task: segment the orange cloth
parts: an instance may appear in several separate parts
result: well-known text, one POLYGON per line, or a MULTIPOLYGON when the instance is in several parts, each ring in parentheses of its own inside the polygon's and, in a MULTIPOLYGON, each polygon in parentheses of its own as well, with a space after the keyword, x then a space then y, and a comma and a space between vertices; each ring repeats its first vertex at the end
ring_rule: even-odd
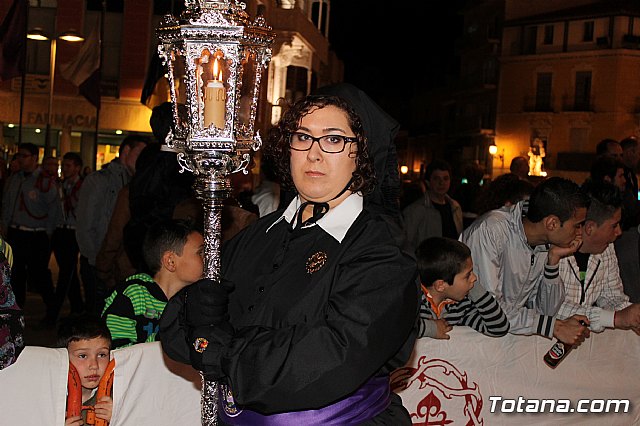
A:
POLYGON ((432 296, 427 288, 423 283, 421 286, 422 290, 434 313, 436 314, 437 318, 440 318, 443 310, 445 306, 449 304, 456 303, 455 301, 447 298, 438 304, 436 304, 432 296))

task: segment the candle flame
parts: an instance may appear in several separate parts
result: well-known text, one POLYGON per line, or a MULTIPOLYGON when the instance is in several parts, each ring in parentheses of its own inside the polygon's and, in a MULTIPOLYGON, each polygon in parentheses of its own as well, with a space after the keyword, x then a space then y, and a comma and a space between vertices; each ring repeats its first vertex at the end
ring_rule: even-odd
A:
POLYGON ((215 58, 214 62, 213 63, 213 75, 214 79, 218 81, 222 81, 223 76, 221 67, 220 67, 218 58, 215 58))

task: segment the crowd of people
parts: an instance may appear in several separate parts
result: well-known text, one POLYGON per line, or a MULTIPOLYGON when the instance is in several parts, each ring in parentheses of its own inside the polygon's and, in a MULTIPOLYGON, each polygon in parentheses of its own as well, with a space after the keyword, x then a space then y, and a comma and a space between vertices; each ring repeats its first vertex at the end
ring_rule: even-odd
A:
MULTIPOLYGON (((0 324, 0 337, 15 336, 0 342, 0 367, 9 367, 25 344, 20 330, 27 289, 40 292, 47 309, 42 327, 56 325, 65 297, 69 299, 70 317, 61 321, 61 346, 69 349, 70 361, 82 370, 78 355, 96 357, 96 376, 104 374, 108 350, 158 340, 169 357, 202 371, 206 378, 220 383, 219 415, 224 424, 283 422, 302 424, 411 424, 400 398, 389 389, 389 374, 408 361, 416 339, 447 339, 453 326, 468 326, 495 339, 511 334, 545 336, 576 347, 591 335, 613 328, 640 333, 638 233, 640 210, 636 169, 640 156, 637 139, 605 140, 595 148, 595 158, 585 183, 558 177, 529 180, 527 158, 515 157, 510 172, 485 183, 478 165, 467 168, 467 183, 458 185, 451 164, 437 157, 428 163, 421 181, 402 190, 393 141, 399 126, 365 94, 347 83, 326 87, 291 106, 270 133, 262 161, 260 186, 234 181, 234 195, 224 208, 220 283, 203 278, 203 221, 201 204, 192 196, 192 176, 178 173, 176 154, 160 146, 169 128, 167 105, 155 108, 151 123, 155 138, 128 136, 121 144, 118 158, 101 170, 83 177, 81 157, 73 151, 62 156, 62 177, 57 176, 57 158, 38 161, 38 147, 27 142, 18 146, 19 169, 6 180, 2 196, 1 213, 3 290, 0 308, 13 315, 11 324, 0 324), (48 266, 52 252, 60 269, 55 286, 48 266)), ((110 397, 97 401, 94 415, 108 420, 112 412, 110 397)), ((83 400, 92 396, 93 383, 83 383, 83 400)), ((83 424, 83 418, 75 414, 67 418, 67 425, 83 424)))

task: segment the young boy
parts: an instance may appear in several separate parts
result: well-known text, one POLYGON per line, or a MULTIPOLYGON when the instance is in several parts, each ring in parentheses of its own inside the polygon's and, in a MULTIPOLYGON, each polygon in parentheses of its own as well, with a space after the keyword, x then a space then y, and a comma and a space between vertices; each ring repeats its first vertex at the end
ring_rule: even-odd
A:
POLYGON ((456 240, 440 237, 433 237, 424 240, 418 247, 416 251, 417 264, 421 280, 423 293, 419 316, 419 337, 430 337, 440 339, 449 339, 448 333, 454 325, 467 325, 488 336, 498 337, 506 335, 509 329, 508 319, 494 298, 481 286, 474 286, 477 278, 473 271, 473 265, 469 248, 464 244, 456 240))
POLYGON ((191 222, 182 220, 166 220, 151 226, 147 232, 143 244, 143 253, 148 272, 132 275, 116 288, 106 300, 102 315, 111 333, 114 349, 134 344, 155 341, 157 336, 159 320, 169 299, 184 287, 202 278, 204 267, 203 263, 204 241, 202 233, 197 230, 191 222))
MULTIPOLYGON (((104 321, 97 317, 85 315, 62 322, 58 332, 58 346, 67 348, 70 363, 75 367, 81 380, 82 390, 82 405, 95 405, 95 417, 109 422, 111 420, 113 401, 110 396, 104 396, 96 402, 96 390, 110 360, 111 338, 109 331, 104 321)), ((83 410, 81 416, 68 417, 65 421, 65 426, 84 426, 86 421, 87 410, 83 410)))

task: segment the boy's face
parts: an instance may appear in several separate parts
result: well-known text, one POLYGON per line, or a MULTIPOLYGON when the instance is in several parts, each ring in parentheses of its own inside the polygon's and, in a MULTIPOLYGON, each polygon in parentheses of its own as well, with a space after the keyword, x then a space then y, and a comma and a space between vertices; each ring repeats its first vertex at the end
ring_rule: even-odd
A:
POLYGON ((204 240, 202 235, 198 232, 193 232, 187 237, 187 241, 184 246, 181 255, 175 255, 176 269, 177 277, 187 285, 199 280, 203 275, 204 265, 203 261, 204 251, 204 240))
POLYGON ((474 284, 477 280, 477 277, 473 271, 473 264, 470 256, 462 265, 462 267, 459 272, 455 276, 452 284, 445 287, 443 294, 448 298, 457 301, 461 301, 469 292, 473 288, 474 284))
POLYGON ((622 233, 620 226, 621 216, 621 208, 618 208, 611 217, 599 225, 593 221, 589 221, 587 226, 589 227, 588 232, 583 232, 583 245, 579 250, 582 252, 593 254, 599 254, 605 251, 609 244, 615 241, 622 233))
POLYGON ((81 166, 76 164, 73 160, 67 159, 62 161, 62 174, 65 179, 71 178, 75 178, 80 172, 81 166))
POLYGON ((443 196, 449 191, 450 187, 450 173, 446 170, 434 170, 431 175, 429 182, 429 189, 436 194, 443 196))
POLYGON ((88 389, 93 389, 97 387, 102 377, 109 362, 110 346, 110 341, 103 337, 95 337, 97 338, 79 340, 69 342, 68 347, 69 360, 76 369, 80 377, 82 387, 88 389))

